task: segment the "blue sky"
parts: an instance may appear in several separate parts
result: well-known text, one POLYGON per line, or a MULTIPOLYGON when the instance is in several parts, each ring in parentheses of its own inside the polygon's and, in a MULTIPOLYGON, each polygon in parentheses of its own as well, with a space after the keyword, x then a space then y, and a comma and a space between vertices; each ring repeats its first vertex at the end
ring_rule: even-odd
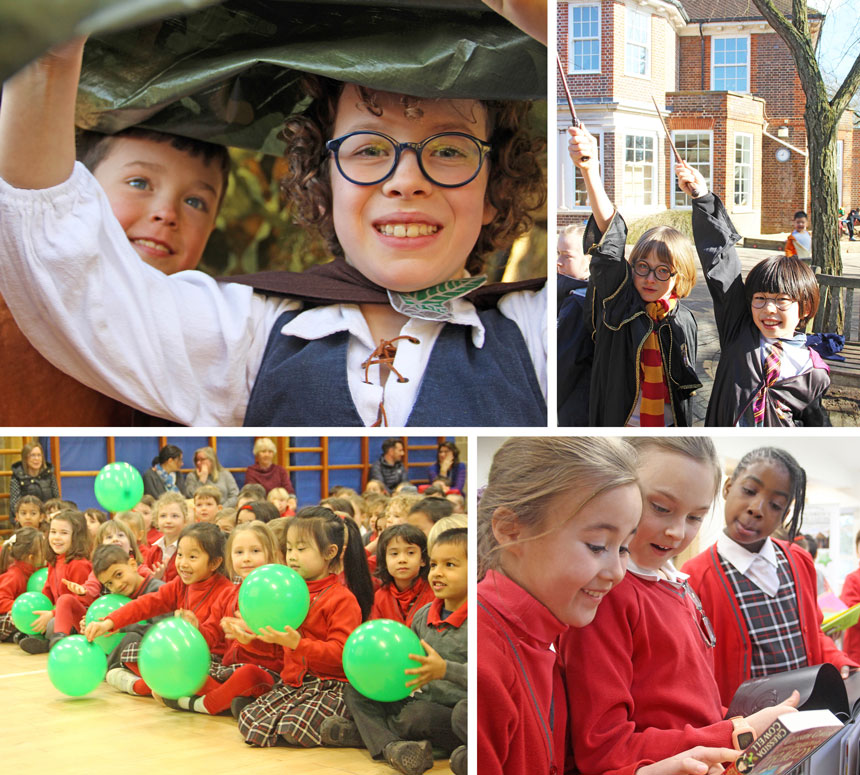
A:
POLYGON ((809 3, 826 14, 825 22, 819 47, 819 63, 824 71, 836 73, 841 83, 860 51, 860 3, 856 0, 816 0, 809 3))

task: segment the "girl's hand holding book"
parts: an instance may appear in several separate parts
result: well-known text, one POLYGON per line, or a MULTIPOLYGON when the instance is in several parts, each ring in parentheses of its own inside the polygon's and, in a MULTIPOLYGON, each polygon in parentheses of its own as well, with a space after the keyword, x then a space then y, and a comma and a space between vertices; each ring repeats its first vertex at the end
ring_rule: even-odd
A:
POLYGON ((721 763, 734 761, 743 752, 728 748, 713 748, 698 746, 670 758, 638 769, 635 775, 716 775, 724 771, 721 763))
POLYGON ((576 167, 585 173, 592 170, 599 173, 598 146, 596 138, 592 135, 583 126, 572 126, 567 129, 570 136, 568 148, 571 159, 576 167))
POLYGON ((757 737, 761 736, 774 722, 780 715, 790 712, 796 712, 800 697, 799 693, 796 689, 792 694, 785 702, 762 710, 749 716, 745 719, 748 724, 754 728, 757 737))

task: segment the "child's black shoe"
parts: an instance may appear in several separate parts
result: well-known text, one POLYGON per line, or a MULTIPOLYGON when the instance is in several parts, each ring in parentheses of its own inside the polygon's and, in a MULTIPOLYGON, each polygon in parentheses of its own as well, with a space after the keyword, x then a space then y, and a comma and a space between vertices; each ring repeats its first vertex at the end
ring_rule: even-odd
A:
POLYGON ((357 727, 353 721, 344 717, 335 716, 324 719, 320 727, 320 734, 323 745, 335 747, 354 747, 361 748, 365 747, 357 727))
POLYGON ((48 639, 32 636, 25 636, 18 641, 18 643, 23 650, 30 654, 35 654, 48 653, 50 645, 48 639))
POLYGON ((384 760, 392 767, 405 775, 419 775, 432 768, 434 763, 432 745, 428 740, 421 741, 397 741, 387 744, 383 751, 384 760))
POLYGON ((467 746, 463 745, 455 749, 452 753, 450 757, 449 765, 454 775, 467 775, 468 771, 468 765, 467 746))
POLYGON ((242 711, 250 704, 255 701, 254 698, 244 696, 240 696, 233 699, 230 706, 230 712, 234 719, 238 719, 242 711))

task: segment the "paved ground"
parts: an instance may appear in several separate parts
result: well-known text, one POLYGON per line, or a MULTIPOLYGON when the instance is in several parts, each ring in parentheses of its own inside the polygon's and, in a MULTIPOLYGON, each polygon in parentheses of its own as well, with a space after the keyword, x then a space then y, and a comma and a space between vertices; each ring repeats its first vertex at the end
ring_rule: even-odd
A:
MULTIPOLYGON (((719 357, 719 342, 712 312, 712 303, 700 269, 699 268, 697 284, 685 302, 695 315, 698 326, 698 349, 697 372, 704 386, 693 398, 694 426, 703 426, 705 414, 719 357)), ((860 391, 845 389, 832 392, 826 402, 834 426, 860 425, 860 391)), ((856 250, 860 245, 842 241, 843 274, 847 276, 860 276, 860 251, 856 250)), ((744 276, 757 263, 776 251, 769 250, 738 248, 744 276)))

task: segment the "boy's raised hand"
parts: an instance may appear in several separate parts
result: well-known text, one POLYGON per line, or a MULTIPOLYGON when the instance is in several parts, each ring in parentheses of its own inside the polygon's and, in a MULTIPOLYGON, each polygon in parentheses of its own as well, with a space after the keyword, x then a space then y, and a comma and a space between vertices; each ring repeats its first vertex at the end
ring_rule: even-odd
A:
POLYGON ((426 656, 409 654, 410 658, 420 663, 422 667, 404 670, 404 674, 417 676, 416 678, 406 683, 405 686, 417 690, 431 681, 444 678, 447 670, 446 662, 426 641, 420 640, 421 644, 427 652, 426 656))
POLYGON ((698 198, 705 195, 708 191, 707 183, 704 177, 696 169, 692 167, 686 162, 680 162, 675 165, 675 170, 678 184, 682 191, 693 198, 698 198))
POLYGON ((569 139, 568 148, 571 159, 576 167, 585 172, 592 170, 599 171, 598 146, 597 139, 581 126, 572 126, 568 128, 569 139))
POLYGON ((0 177, 15 188, 42 189, 61 184, 71 175, 75 160, 75 106, 85 38, 79 37, 55 47, 20 70, 4 84, 0 110, 0 177))

